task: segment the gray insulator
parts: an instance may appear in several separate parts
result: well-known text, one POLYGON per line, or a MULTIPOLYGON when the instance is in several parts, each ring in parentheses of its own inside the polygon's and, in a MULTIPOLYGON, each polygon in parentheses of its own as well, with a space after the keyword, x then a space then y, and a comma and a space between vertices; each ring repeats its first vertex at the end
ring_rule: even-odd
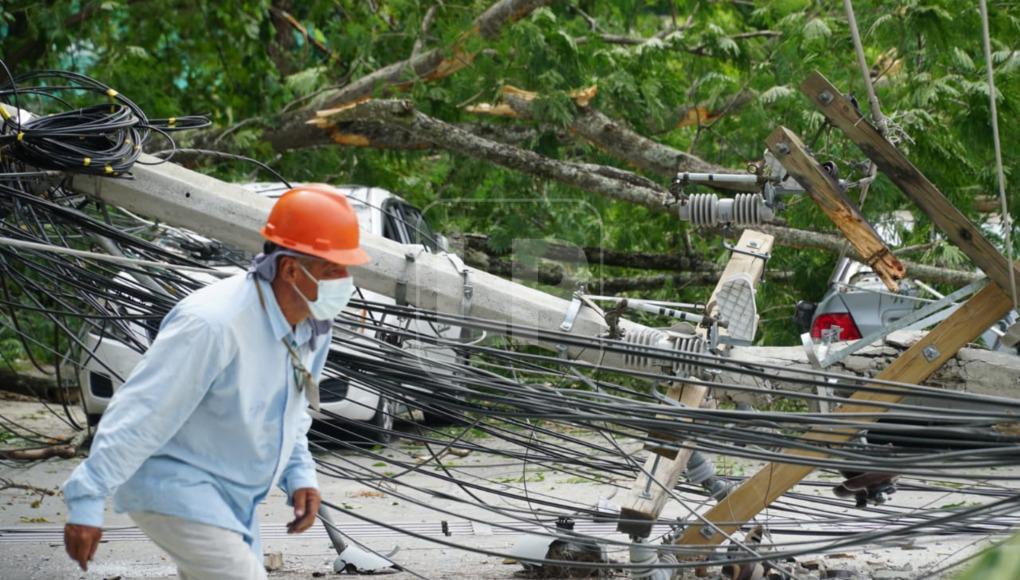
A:
POLYGON ((706 481, 715 476, 715 470, 713 462, 703 454, 697 451, 693 451, 688 461, 685 474, 689 482, 696 484, 701 484, 706 481))
MULTIPOLYGON (((646 566, 657 565, 662 563, 671 564, 676 564, 675 557, 671 560, 667 559, 664 562, 661 558, 657 548, 653 545, 644 543, 640 540, 635 540, 630 547, 630 560, 632 564, 639 566, 646 566)), ((644 568, 636 567, 631 570, 631 578, 635 579, 652 580, 672 580, 674 570, 667 568, 644 568)))
POLYGON ((694 194, 689 197, 686 205, 687 211, 687 218, 693 225, 700 226, 714 226, 720 224, 719 215, 719 199, 717 195, 701 193, 702 194, 694 194))
POLYGON ((714 476, 701 483, 702 487, 709 493, 710 497, 718 501, 728 496, 733 487, 732 483, 726 480, 714 476))
POLYGON ((770 220, 774 217, 773 211, 766 205, 764 197, 760 194, 743 193, 735 195, 732 199, 721 199, 715 194, 700 193, 689 196, 686 203, 679 208, 679 217, 697 226, 703 226, 710 227, 722 224, 732 224, 738 226, 755 226, 770 220))
POLYGON ((624 354, 624 363, 635 368, 648 368, 668 366, 668 362, 660 358, 650 357, 643 354, 639 354, 640 351, 646 351, 646 347, 656 347, 666 339, 666 335, 660 331, 650 328, 641 328, 636 331, 631 331, 623 336, 622 341, 627 344, 632 344, 641 348, 638 352, 624 354))
MULTIPOLYGON (((707 344, 701 337, 693 336, 687 336, 677 337, 675 342, 677 351, 694 355, 704 355, 707 351, 707 344)), ((705 366, 697 363, 699 362, 695 360, 690 362, 678 362, 674 364, 673 371, 674 375, 685 375, 703 379, 707 379, 707 370, 705 366)))

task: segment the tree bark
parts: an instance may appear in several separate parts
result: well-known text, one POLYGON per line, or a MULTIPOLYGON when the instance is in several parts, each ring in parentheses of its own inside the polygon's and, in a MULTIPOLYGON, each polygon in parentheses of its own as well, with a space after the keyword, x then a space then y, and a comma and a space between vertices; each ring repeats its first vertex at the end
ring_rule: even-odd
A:
MULTIPOLYGON (((596 109, 586 104, 587 100, 578 103, 575 116, 568 128, 572 133, 589 142, 608 154, 643 170, 671 178, 679 172, 736 173, 734 170, 707 162, 695 156, 645 137, 634 131, 621 122, 611 119, 596 109)), ((537 95, 511 87, 503 87, 503 97, 514 117, 532 119, 532 104, 537 95)), ((505 117, 508 113, 505 108, 495 107, 483 108, 477 107, 471 110, 478 112, 490 111, 505 117)))
POLYGON ((56 445, 41 448, 0 450, 0 458, 11 460, 39 460, 52 457, 73 458, 77 452, 77 446, 73 445, 56 445))
MULTIPOLYGON (((754 228, 774 236, 780 245, 795 248, 816 249, 834 253, 843 253, 848 257, 863 262, 864 260, 850 245, 846 239, 839 236, 769 224, 754 228)), ((945 284, 951 286, 963 286, 983 277, 978 273, 922 264, 907 260, 901 260, 907 271, 907 278, 914 278, 930 283, 945 284)))
POLYGON ((607 166, 555 160, 527 150, 485 139, 417 111, 409 100, 372 100, 320 113, 309 125, 326 134, 334 133, 341 124, 353 121, 362 121, 396 125, 447 150, 497 164, 515 170, 553 180, 588 191, 662 211, 668 194, 666 190, 651 180, 629 172, 607 166))
MULTIPOLYGON (((692 271, 707 271, 722 272, 716 265, 701 260, 699 256, 688 256, 680 254, 661 254, 645 252, 635 252, 621 251, 597 247, 581 247, 554 241, 549 241, 542 244, 540 257, 545 259, 571 263, 584 263, 595 265, 653 270, 692 271)), ((497 250, 491 246, 488 236, 480 234, 465 234, 454 237, 451 241, 462 246, 469 251, 479 252, 491 258, 510 256, 511 249, 497 250)))

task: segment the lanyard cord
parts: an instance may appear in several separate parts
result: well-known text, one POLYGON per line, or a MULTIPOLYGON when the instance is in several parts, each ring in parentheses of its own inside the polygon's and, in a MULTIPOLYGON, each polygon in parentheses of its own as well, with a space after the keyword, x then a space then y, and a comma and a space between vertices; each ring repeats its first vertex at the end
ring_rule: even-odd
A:
MULTIPOLYGON (((289 354, 290 359, 295 376, 297 387, 299 391, 303 391, 306 385, 314 381, 312 374, 303 363, 293 341, 288 341, 285 336, 281 341, 287 350, 289 354)), ((268 314, 261 285, 258 280, 254 280, 260 304, 264 312, 268 314)))

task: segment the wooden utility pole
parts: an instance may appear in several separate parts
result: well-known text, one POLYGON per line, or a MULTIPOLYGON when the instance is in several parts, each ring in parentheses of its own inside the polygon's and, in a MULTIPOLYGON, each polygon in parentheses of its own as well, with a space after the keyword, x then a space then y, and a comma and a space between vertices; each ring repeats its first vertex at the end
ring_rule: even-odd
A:
MULTIPOLYGON (((686 468, 692 449, 679 440, 675 446, 653 448, 644 465, 621 504, 619 531, 637 537, 645 537, 650 533, 652 525, 660 515, 679 478, 686 468)), ((718 297, 727 283, 739 279, 750 279, 755 289, 762 278, 767 256, 772 249, 774 238, 768 234, 745 229, 709 301, 707 314, 712 319, 720 316, 718 297)), ((688 408, 699 409, 710 389, 703 384, 686 382, 681 379, 668 389, 667 396, 688 408)), ((697 333, 703 340, 707 339, 707 328, 698 328, 697 333)), ((728 332, 726 328, 719 328, 719 334, 724 337, 728 332)))

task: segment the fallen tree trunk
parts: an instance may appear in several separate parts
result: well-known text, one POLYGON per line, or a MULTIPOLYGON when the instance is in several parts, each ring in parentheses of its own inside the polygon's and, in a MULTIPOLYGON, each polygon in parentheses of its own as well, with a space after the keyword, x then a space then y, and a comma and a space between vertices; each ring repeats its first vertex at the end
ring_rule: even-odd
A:
MULTIPOLYGON (((978 348, 965 348, 943 366, 925 385, 953 391, 1020 399, 1020 356, 978 348)), ((851 374, 860 377, 874 377, 924 334, 920 332, 897 332, 890 335, 883 344, 872 345, 850 355, 840 362, 826 369, 831 372, 851 374)), ((756 388, 753 393, 722 388, 712 389, 717 398, 748 402, 756 406, 763 406, 776 396, 771 389, 778 389, 802 392, 814 392, 813 388, 800 384, 774 379, 763 385, 763 379, 725 370, 718 378, 718 382, 756 388)), ((735 347, 730 350, 732 360, 752 365, 761 364, 778 365, 792 370, 813 370, 803 347, 735 347)), ((939 402, 926 397, 923 401, 908 399, 908 403, 936 406, 959 406, 959 402, 939 402)))
POLYGON ((14 372, 7 368, 0 368, 0 390, 40 399, 55 403, 63 403, 66 397, 68 403, 78 404, 79 398, 79 392, 77 388, 66 389, 57 384, 55 374, 45 375, 34 369, 26 369, 18 372, 14 372))
POLYGON ((26 460, 31 461, 45 459, 52 457, 73 458, 77 453, 78 445, 54 445, 40 448, 0 450, 0 458, 11 460, 26 460))

